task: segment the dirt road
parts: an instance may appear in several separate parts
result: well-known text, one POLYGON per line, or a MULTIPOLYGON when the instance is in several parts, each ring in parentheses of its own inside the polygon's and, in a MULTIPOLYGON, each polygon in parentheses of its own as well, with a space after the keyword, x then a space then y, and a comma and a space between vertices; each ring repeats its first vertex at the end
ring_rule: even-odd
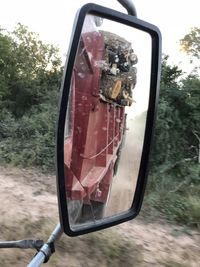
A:
MULTIPOLYGON (((154 266, 179 267, 200 267, 200 237, 199 232, 174 225, 170 225, 163 221, 158 220, 156 223, 146 223, 145 220, 138 219, 104 231, 75 238, 69 238, 65 236, 57 243, 56 248, 57 252, 46 265, 51 267, 60 266, 72 267, 95 266, 105 267, 128 266, 141 266, 145 267, 154 266)), ((55 177, 50 175, 48 176, 42 174, 36 170, 30 170, 0 167, 0 240, 8 239, 7 240, 27 238, 42 238, 46 239, 53 228, 58 221, 57 200, 55 193, 55 177)), ((18 249, 0 249, 0 266, 4 267, 13 266, 26 266, 36 251, 31 250, 22 251, 18 249)))

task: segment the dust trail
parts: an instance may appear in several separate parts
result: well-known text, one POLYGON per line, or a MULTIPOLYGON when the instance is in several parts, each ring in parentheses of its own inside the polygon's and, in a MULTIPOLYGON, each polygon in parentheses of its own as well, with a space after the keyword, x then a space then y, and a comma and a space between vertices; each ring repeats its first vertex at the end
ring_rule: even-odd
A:
POLYGON ((143 143, 144 131, 145 125, 146 115, 147 114, 143 113, 138 116, 130 119, 127 122, 127 127, 124 145, 122 149, 120 161, 117 173, 115 177, 113 178, 113 182, 109 200, 107 205, 106 212, 106 216, 110 216, 117 213, 128 210, 130 208, 133 198, 135 190, 139 169, 140 162, 143 143))

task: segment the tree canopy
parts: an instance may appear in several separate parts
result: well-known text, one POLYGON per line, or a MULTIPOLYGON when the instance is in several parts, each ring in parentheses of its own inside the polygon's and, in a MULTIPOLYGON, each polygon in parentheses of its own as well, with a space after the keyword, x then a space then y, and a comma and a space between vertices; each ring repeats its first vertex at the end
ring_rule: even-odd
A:
POLYGON ((18 24, 13 32, 8 32, 0 28, 0 107, 1 111, 0 116, 0 163, 22 164, 25 166, 38 166, 50 169, 54 168, 55 134, 55 125, 57 113, 58 93, 61 80, 62 70, 61 61, 58 48, 48 44, 44 44, 35 33, 29 31, 27 27, 20 24, 18 24))
POLYGON ((40 40, 38 35, 28 30, 28 28, 20 24, 19 23, 13 32, 6 32, 0 28, 0 44, 1 42, 0 50, 0 108, 7 108, 14 115, 18 117, 22 116, 25 112, 33 106, 43 102, 48 92, 54 89, 54 85, 58 87, 60 81, 61 65, 61 60, 58 53, 58 49, 51 45, 45 44, 40 40))
POLYGON ((189 55, 198 59, 200 59, 200 28, 196 27, 195 27, 191 29, 190 33, 186 34, 183 39, 180 40, 180 44, 183 51, 187 53, 189 55))
POLYGON ((200 103, 199 99, 200 91, 200 80, 197 74, 191 74, 183 78, 181 70, 176 66, 169 65, 167 61, 168 57, 164 55, 162 63, 162 68, 160 94, 154 139, 153 151, 151 158, 151 168, 149 182, 147 203, 159 210, 168 218, 194 225, 200 225, 200 202, 199 198, 200 192, 200 166, 199 162, 200 148, 200 103))

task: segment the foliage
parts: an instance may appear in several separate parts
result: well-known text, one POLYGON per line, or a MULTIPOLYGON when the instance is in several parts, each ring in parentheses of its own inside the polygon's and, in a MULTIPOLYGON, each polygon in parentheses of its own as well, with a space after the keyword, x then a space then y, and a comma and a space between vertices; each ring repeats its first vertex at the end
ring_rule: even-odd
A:
POLYGON ((183 39, 180 40, 180 43, 182 50, 193 57, 197 57, 195 58, 200 59, 200 28, 196 27, 195 27, 191 29, 190 33, 186 34, 183 39))
POLYGON ((58 55, 58 49, 50 45, 43 44, 35 33, 29 32, 26 26, 18 24, 15 30, 11 33, 5 34, 1 29, 0 36, 1 47, 0 60, 0 71, 1 75, 0 94, 0 108, 7 108, 16 117, 20 117, 34 105, 37 105, 43 102, 45 96, 48 91, 53 90, 59 85, 61 68, 60 66, 61 61, 58 55))
MULTIPOLYGON (((164 86, 169 86, 176 85, 177 79, 181 76, 182 72, 183 71, 179 69, 178 66, 175 65, 173 66, 168 65, 167 61, 169 57, 168 55, 163 55, 162 59, 161 72, 161 84, 164 86)), ((162 91, 161 92, 162 94, 162 91)))
POLYGON ((147 206, 152 205, 169 219, 192 225, 200 226, 200 211, 199 213, 200 203, 199 199, 200 191, 200 164, 198 163, 199 147, 200 121, 200 103, 199 99, 200 81, 199 76, 191 75, 183 79, 181 76, 182 73, 177 66, 171 66, 167 64, 167 59, 166 55, 163 59, 162 68, 160 100, 158 108, 158 113, 155 133, 153 150, 151 160, 151 168, 147 196, 147 206))
POLYGON ((0 159, 1 163, 9 163, 17 165, 22 164, 26 166, 36 165, 46 169, 52 168, 54 165, 55 123, 56 119, 57 95, 60 83, 62 71, 61 62, 57 49, 51 45, 45 44, 40 40, 38 35, 32 32, 28 31, 28 28, 20 24, 18 24, 14 31, 10 33, 0 30, 0 106, 1 110, 0 119, 1 124, 0 131, 0 159))

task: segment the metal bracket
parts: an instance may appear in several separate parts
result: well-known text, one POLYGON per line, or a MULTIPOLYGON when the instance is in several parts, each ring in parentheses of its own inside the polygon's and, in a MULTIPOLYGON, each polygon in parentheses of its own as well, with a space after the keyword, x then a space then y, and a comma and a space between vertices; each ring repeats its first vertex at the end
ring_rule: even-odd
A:
POLYGON ((37 250, 38 252, 42 246, 43 246, 44 242, 43 240, 18 240, 16 241, 1 241, 0 244, 0 248, 17 248, 26 249, 33 248, 37 250))
POLYGON ((133 0, 117 0, 127 11, 129 15, 136 16, 137 18, 137 14, 136 9, 132 1, 133 0))
POLYGON ((50 236, 47 242, 47 243, 44 244, 39 251, 34 257, 30 263, 29 262, 28 267, 38 267, 42 265, 44 263, 48 262, 48 261, 51 256, 55 251, 55 247, 54 245, 55 241, 57 241, 60 237, 62 235, 63 231, 60 224, 58 223, 56 227, 50 236))

